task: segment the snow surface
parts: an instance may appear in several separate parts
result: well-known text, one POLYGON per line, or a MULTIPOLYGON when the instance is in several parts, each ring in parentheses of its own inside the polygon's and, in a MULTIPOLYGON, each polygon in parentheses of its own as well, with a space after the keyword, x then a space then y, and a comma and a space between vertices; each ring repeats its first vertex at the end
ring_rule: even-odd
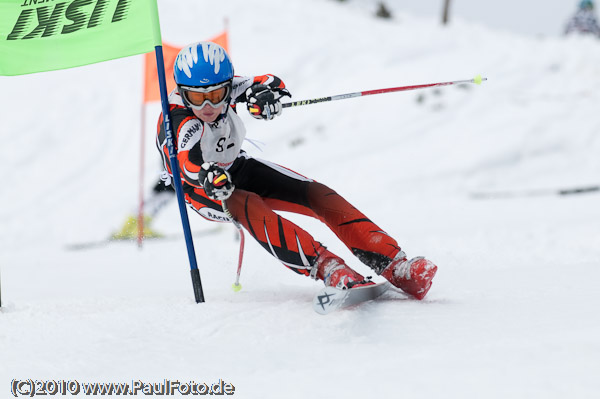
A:
MULTIPOLYGON (((11 379, 76 379, 81 382, 161 382, 164 378, 213 382, 220 378, 235 385, 238 398, 507 398, 593 398, 600 392, 600 195, 544 196, 481 200, 471 194, 574 187, 600 184, 600 56, 598 41, 588 38, 535 38, 491 30, 479 24, 457 22, 443 29, 435 19, 404 15, 401 22, 374 19, 370 10, 326 0, 242 1, 159 0, 163 40, 179 46, 217 34, 229 18, 231 53, 239 75, 274 73, 283 78, 297 100, 370 89, 469 78, 480 73, 490 79, 481 86, 454 87, 374 96, 290 109, 272 122, 255 121, 242 111, 250 137, 267 143, 262 153, 247 144, 250 154, 274 161, 330 185, 394 236, 409 256, 426 255, 440 267, 427 299, 414 302, 400 294, 323 317, 311 310, 311 299, 323 284, 291 273, 248 238, 239 294, 233 292, 238 247, 234 226, 224 224, 218 232, 194 239, 207 303, 194 304, 184 240, 146 242, 142 250, 128 242, 86 251, 67 251, 65 245, 104 238, 120 226, 137 205, 141 116, 142 56, 138 56, 69 70, 18 77, 0 77, 2 116, 0 164, 4 179, 0 200, 0 262, 3 306, 0 311, 0 398, 8 397, 11 379)), ((360 272, 369 273, 325 227, 308 218, 290 216, 360 272)), ((153 141, 159 104, 147 105, 145 182, 149 190, 160 169, 153 141)), ((154 227, 166 233, 182 232, 175 201, 157 217, 154 227)), ((208 231, 215 226, 190 213, 193 230, 208 231)))
MULTIPOLYGON (((500 1, 486 0, 450 0, 449 21, 453 23, 462 20, 485 24, 490 27, 530 35, 544 35, 555 36, 562 35, 568 19, 574 14, 578 7, 580 0, 504 0, 500 1)), ((384 3, 394 18, 402 22, 404 13, 408 12, 433 18, 437 21, 441 21, 445 0, 343 0, 352 3, 357 3, 364 7, 369 7, 372 12, 378 8, 380 3, 384 3)))

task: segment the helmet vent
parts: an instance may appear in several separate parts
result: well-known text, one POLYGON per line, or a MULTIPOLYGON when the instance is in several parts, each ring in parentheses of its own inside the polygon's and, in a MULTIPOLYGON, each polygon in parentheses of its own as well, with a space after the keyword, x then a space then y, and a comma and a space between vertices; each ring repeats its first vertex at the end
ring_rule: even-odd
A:
POLYGON ((202 48, 205 62, 209 62, 210 64, 214 66, 214 70, 215 74, 218 74, 221 66, 221 62, 225 60, 225 52, 223 48, 211 42, 202 42, 202 48))
POLYGON ((189 46, 181 51, 177 60, 177 68, 185 73, 188 78, 191 78, 192 74, 190 69, 198 60, 197 46, 189 46))

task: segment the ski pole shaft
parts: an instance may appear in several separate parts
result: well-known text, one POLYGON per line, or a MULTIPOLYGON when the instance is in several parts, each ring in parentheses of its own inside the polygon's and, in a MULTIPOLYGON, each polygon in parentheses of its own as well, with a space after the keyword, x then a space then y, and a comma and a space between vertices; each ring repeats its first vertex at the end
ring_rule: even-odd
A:
POLYGON ((236 278, 234 285, 241 288, 239 283, 241 272, 242 265, 243 261, 243 257, 245 242, 245 238, 244 233, 240 224, 236 222, 235 221, 235 225, 238 230, 240 240, 240 244, 238 260, 238 265, 237 269, 236 278))
POLYGON ((325 102, 334 101, 364 96, 402 91, 406 91, 451 85, 472 83, 476 84, 480 84, 488 79, 479 75, 472 79, 434 83, 397 87, 372 90, 344 94, 312 99, 291 102, 282 104, 282 108, 286 108, 325 102))
POLYGON ((234 225, 238 231, 240 242, 239 252, 238 259, 238 265, 236 274, 236 278, 234 283, 231 288, 236 292, 241 291, 242 287, 239 281, 240 279, 242 265, 243 261, 243 257, 245 242, 245 238, 242 226, 233 216, 227 207, 226 200, 222 200, 221 203, 224 212, 231 220, 234 225))

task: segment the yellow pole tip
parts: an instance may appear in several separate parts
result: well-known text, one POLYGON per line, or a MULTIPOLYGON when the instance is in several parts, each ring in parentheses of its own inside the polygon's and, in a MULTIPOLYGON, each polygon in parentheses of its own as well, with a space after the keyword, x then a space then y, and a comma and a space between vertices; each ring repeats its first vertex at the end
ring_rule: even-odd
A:
POLYGON ((480 76, 482 75, 478 75, 471 81, 474 83, 479 85, 483 82, 488 80, 487 78, 480 76))

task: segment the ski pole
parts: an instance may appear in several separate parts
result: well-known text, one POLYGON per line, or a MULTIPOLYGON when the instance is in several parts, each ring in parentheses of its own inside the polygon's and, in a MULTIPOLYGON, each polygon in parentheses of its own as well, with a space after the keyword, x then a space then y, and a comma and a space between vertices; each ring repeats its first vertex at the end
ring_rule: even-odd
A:
POLYGON ((414 90, 434 87, 447 86, 459 84, 473 83, 478 85, 487 80, 487 78, 483 78, 479 75, 478 75, 472 79, 466 80, 461 80, 446 82, 433 83, 417 85, 388 88, 358 92, 305 100, 291 102, 282 104, 282 108, 286 108, 325 102, 334 101, 357 97, 394 92, 414 90))
POLYGON ((482 199, 514 198, 521 197, 529 197, 551 195, 559 195, 564 196, 568 195, 585 194, 600 191, 600 185, 598 186, 583 186, 571 188, 553 189, 534 189, 518 191, 481 192, 475 192, 470 194, 471 198, 482 199))
POLYGON ((241 226, 238 222, 234 220, 234 224, 238 230, 240 238, 240 244, 238 261, 238 265, 235 282, 232 286, 233 291, 237 292, 241 290, 242 288, 241 284, 239 283, 242 265, 244 248, 245 242, 245 238, 243 230, 241 226))
POLYGON ((235 220, 233 216, 230 212, 227 207, 226 200, 221 201, 222 208, 224 212, 231 220, 234 225, 237 229, 240 237, 240 244, 238 260, 238 264, 235 283, 232 286, 232 290, 236 292, 240 291, 242 288, 241 284, 239 283, 241 272, 245 242, 245 238, 241 224, 235 220))

